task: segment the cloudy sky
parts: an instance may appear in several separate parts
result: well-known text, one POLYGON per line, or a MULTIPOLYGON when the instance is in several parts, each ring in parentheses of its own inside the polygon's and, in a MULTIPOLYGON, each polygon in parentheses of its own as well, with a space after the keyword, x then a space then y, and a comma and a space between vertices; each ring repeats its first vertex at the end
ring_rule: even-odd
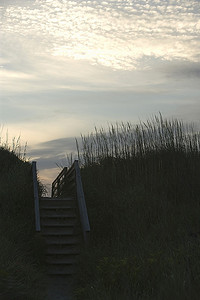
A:
POLYGON ((175 116, 185 121, 199 122, 200 104, 200 0, 122 0, 108 1, 26 0, 0 0, 0 125, 4 133, 8 130, 10 137, 21 135, 22 142, 28 141, 28 155, 32 159, 37 159, 42 179, 46 182, 50 182, 58 171, 56 164, 65 158, 65 154, 74 150, 74 138, 92 131, 95 126, 106 126, 108 122, 125 121, 137 122, 160 112, 167 117, 175 116))

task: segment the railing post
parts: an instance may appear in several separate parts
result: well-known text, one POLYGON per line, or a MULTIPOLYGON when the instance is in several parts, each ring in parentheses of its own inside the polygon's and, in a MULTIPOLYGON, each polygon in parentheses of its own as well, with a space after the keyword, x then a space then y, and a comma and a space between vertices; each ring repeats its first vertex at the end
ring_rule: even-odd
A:
POLYGON ((34 194, 34 198, 35 214, 35 221, 36 231, 41 231, 40 223, 40 219, 39 202, 38 185, 37 177, 36 162, 37 161, 33 161, 32 164, 33 181, 34 194))
POLYGON ((87 247, 87 245, 89 241, 90 226, 88 217, 86 205, 85 200, 82 183, 79 165, 78 162, 78 160, 75 160, 74 164, 76 177, 76 178, 77 198, 79 209, 82 227, 85 244, 87 247))

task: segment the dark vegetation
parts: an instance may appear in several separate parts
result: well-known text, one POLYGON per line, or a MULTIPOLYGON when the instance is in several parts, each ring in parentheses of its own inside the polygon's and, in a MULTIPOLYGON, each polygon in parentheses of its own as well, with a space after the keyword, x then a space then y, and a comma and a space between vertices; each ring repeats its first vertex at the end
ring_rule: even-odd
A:
POLYGON ((200 137, 191 126, 185 125, 177 120, 164 120, 161 115, 145 123, 134 126, 130 124, 118 124, 110 126, 109 130, 100 129, 88 136, 83 136, 79 156, 82 161, 82 175, 83 183, 91 227, 91 236, 90 247, 82 253, 80 261, 80 271, 78 277, 77 299, 97 300, 172 299, 199 299, 200 291, 200 137))
MULTIPOLYGON (((131 123, 111 125, 108 130, 100 129, 87 136, 82 136, 82 144, 78 150, 82 166, 82 177, 91 227, 91 238, 89 248, 81 253, 79 272, 77 276, 77 287, 75 291, 77 300, 136 300, 140 299, 165 300, 171 299, 182 300, 199 299, 200 289, 200 136, 193 128, 177 120, 164 120, 161 115, 134 127, 131 123)), ((34 207, 31 166, 17 151, 0 146, 0 300, 41 300, 46 298, 43 292, 43 245, 39 236, 35 234, 34 219, 34 207)), ((42 194, 42 185, 39 190, 42 194)))
MULTIPOLYGON (((43 256, 42 245, 40 237, 35 233, 34 206, 33 190, 32 181, 31 164, 25 161, 24 157, 21 158, 17 148, 13 150, 6 146, 0 146, 0 300, 40 300, 44 299, 44 295, 42 291, 43 275, 41 264, 43 256)), ((40 184, 40 189, 42 193, 42 187, 40 184)))

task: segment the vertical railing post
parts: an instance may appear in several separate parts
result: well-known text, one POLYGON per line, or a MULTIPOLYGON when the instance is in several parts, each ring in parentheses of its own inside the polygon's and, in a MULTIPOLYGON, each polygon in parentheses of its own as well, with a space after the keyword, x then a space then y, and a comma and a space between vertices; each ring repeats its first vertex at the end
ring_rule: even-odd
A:
POLYGON ((60 179, 59 177, 57 184, 57 195, 55 196, 60 197, 60 179))
POLYGON ((80 215, 81 222, 82 226, 83 236, 86 247, 89 241, 90 227, 87 210, 85 200, 83 188, 82 183, 80 170, 78 162, 78 160, 75 160, 74 164, 76 177, 76 181, 77 197, 78 204, 80 215))
POLYGON ((35 214, 35 221, 36 231, 40 231, 41 230, 40 223, 40 219, 39 202, 38 185, 37 176, 36 163, 34 160, 32 163, 33 182, 34 194, 34 198, 35 214))

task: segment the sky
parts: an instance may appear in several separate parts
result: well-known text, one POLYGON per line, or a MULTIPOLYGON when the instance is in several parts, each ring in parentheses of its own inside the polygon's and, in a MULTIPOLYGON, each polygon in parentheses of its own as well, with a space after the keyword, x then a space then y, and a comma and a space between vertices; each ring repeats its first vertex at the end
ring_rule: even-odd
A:
POLYGON ((65 165, 67 154, 75 151, 75 137, 90 133, 96 127, 107 127, 107 123, 114 123, 118 121, 137 123, 161 112, 166 117, 176 117, 186 122, 199 122, 200 110, 200 0, 123 0, 108 1, 26 0, 0 0, 0 131, 3 140, 7 132, 10 139, 20 135, 22 143, 28 142, 27 154, 30 160, 37 160, 39 172, 42 181, 49 186, 60 170, 57 165, 65 165))

